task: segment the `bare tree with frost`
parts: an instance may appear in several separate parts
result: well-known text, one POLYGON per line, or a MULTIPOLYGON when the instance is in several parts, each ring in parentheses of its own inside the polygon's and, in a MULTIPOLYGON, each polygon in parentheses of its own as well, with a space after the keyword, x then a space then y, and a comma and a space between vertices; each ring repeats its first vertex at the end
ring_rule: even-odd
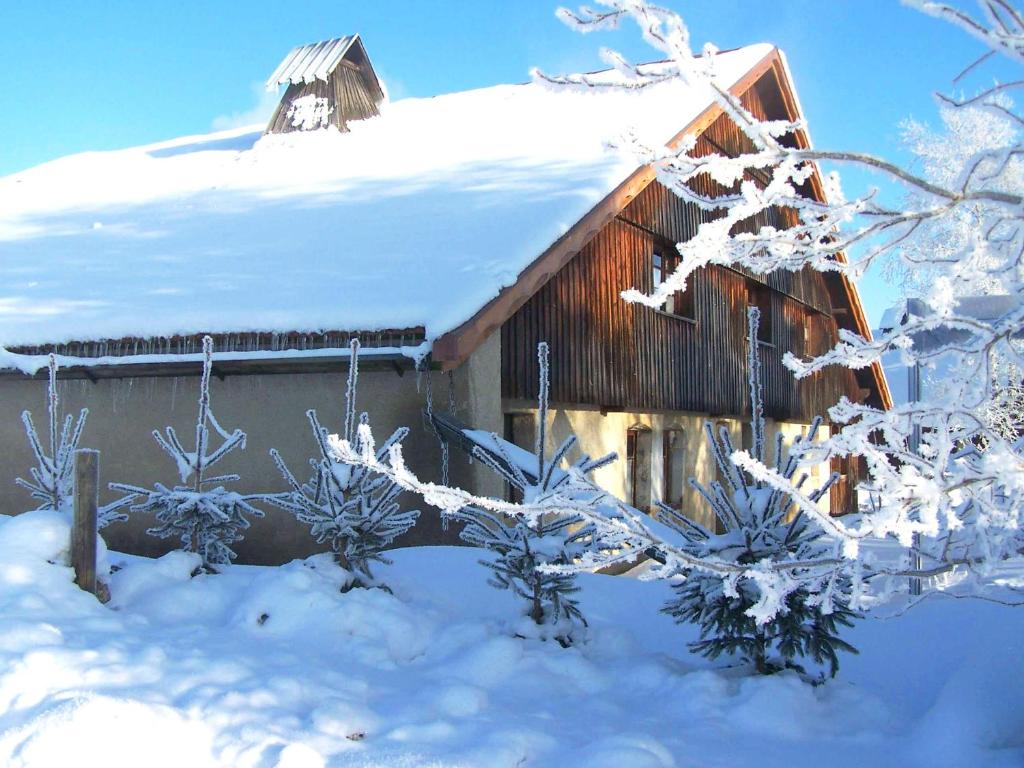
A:
MULTIPOLYGON (((28 440, 37 464, 29 470, 31 480, 16 478, 16 484, 28 491, 32 498, 41 503, 37 509, 50 509, 72 515, 73 495, 74 455, 79 446, 89 409, 81 409, 76 420, 70 413, 61 421, 57 377, 58 366, 55 354, 50 354, 48 361, 47 404, 47 446, 42 442, 29 411, 24 411, 21 416, 28 440)), ((120 511, 131 499, 122 499, 99 508, 97 518, 97 527, 102 528, 113 522, 126 520, 127 516, 120 511)))
POLYGON ((263 512, 250 504, 253 500, 268 501, 273 497, 266 495, 245 495, 226 490, 222 484, 239 480, 236 474, 209 476, 208 471, 232 451, 245 447, 246 434, 238 428, 229 433, 216 420, 210 404, 210 379, 212 368, 212 338, 206 335, 203 339, 203 362, 193 451, 185 448, 173 427, 167 426, 164 433, 153 429, 153 438, 175 463, 181 483, 171 488, 157 482, 152 489, 112 482, 109 489, 126 493, 129 500, 144 499, 131 505, 132 512, 154 513, 159 524, 146 532, 160 538, 178 538, 186 550, 201 555, 204 568, 214 571, 237 557, 230 545, 242 539, 243 532, 250 527, 249 517, 263 517, 263 512), (211 446, 211 429, 224 440, 218 447, 211 446))
MULTIPOLYGON (((802 661, 806 656, 818 664, 827 664, 831 677, 838 671, 838 651, 857 652, 839 637, 840 626, 850 626, 857 615, 850 607, 852 583, 845 571, 809 567, 807 571, 764 572, 764 565, 795 560, 813 563, 836 556, 836 544, 794 504, 791 495, 749 475, 729 460, 735 451, 726 426, 716 436, 712 422, 704 424, 709 447, 722 479, 704 485, 691 477, 690 483, 712 510, 720 531, 710 530, 668 506, 659 503, 663 519, 680 533, 687 549, 695 558, 728 562, 750 567, 745 572, 724 577, 703 569, 692 569, 673 585, 676 596, 662 609, 679 621, 699 624, 702 639, 689 645, 692 650, 713 659, 723 654, 746 658, 760 675, 792 667, 805 674, 802 661), (765 580, 774 582, 769 589, 763 588, 765 580)), ((755 306, 748 308, 748 368, 751 411, 752 459, 762 464, 768 463, 757 335, 760 312, 755 306)), ((813 444, 823 419, 816 417, 807 431, 787 449, 781 432, 775 433, 773 470, 798 490, 803 490, 810 476, 801 469, 801 449, 813 444)), ((838 476, 835 472, 823 483, 806 494, 815 503, 826 495, 838 476)))
MULTIPOLYGON (((317 542, 329 544, 338 564, 351 575, 342 592, 357 587, 379 586, 370 569, 371 562, 391 563, 382 553, 398 537, 413 527, 420 511, 403 509, 396 499, 404 490, 388 477, 373 473, 364 467, 345 464, 336 459, 328 444, 329 431, 322 426, 315 410, 306 411, 319 455, 309 460, 313 471, 311 479, 300 484, 275 448, 270 453, 291 491, 267 497, 267 501, 295 515, 299 521, 309 526, 311 534, 317 542)), ((357 433, 357 424, 368 424, 368 416, 365 412, 356 420, 359 341, 353 338, 350 347, 351 353, 345 400, 343 439, 355 442, 358 450, 363 451, 364 432, 357 433)), ((399 444, 408 434, 408 429, 404 427, 395 431, 374 454, 378 461, 385 461, 391 446, 399 444)))
MULTIPOLYGON (((1024 328, 1024 215, 1022 116, 1011 101, 1024 79, 993 85, 969 97, 938 96, 945 132, 910 144, 925 166, 920 173, 865 153, 821 150, 788 138, 805 128, 800 122, 762 121, 745 110, 737 97, 711 80, 716 62, 712 45, 695 57, 687 28, 678 15, 640 0, 602 0, 600 10, 559 11, 563 20, 582 31, 614 27, 623 19, 634 19, 648 42, 670 61, 654 69, 635 66, 614 51, 604 55, 621 76, 617 81, 580 75, 561 77, 536 76, 560 89, 647 88, 672 77, 711 90, 716 102, 748 138, 752 149, 734 158, 719 153, 693 158, 694 136, 675 149, 645 146, 629 135, 620 144, 656 169, 658 179, 680 197, 717 214, 679 247, 680 268, 650 295, 630 290, 624 298, 656 307, 685 286, 692 272, 708 264, 742 265, 760 274, 778 269, 836 271, 855 279, 874 262, 893 259, 928 277, 921 296, 931 310, 869 340, 844 330, 835 348, 812 360, 785 359, 797 377, 809 376, 832 364, 858 368, 873 364, 889 351, 901 354, 905 362, 936 374, 927 397, 884 411, 843 399, 828 414, 843 430, 826 441, 812 459, 855 454, 866 458, 876 507, 868 514, 838 522, 814 515, 811 499, 796 492, 794 502, 828 533, 844 544, 843 555, 855 562, 862 540, 891 536, 907 548, 908 556, 895 570, 926 577, 955 570, 983 584, 1001 562, 1019 557, 1024 544, 1024 446, 1016 428, 1006 429, 1006 398, 1020 387, 1024 358, 1019 342, 1024 328), (882 204, 875 190, 849 200, 843 196, 835 173, 825 180, 826 202, 812 200, 798 192, 821 162, 852 164, 879 172, 908 191, 900 207, 882 204), (773 206, 791 211, 795 223, 783 230, 766 226, 752 233, 738 226, 773 206), (965 294, 1003 299, 1002 310, 983 320, 964 310, 965 294), (710 177, 724 192, 716 196, 700 195, 692 181, 710 177), (761 184, 748 173, 754 168, 768 180, 761 184)), ((985 45, 989 51, 964 72, 1000 57, 1016 67, 1024 64, 1024 15, 1007 0, 977 0, 978 15, 946 3, 907 0, 922 12, 957 25, 985 45)), ((736 453, 732 460, 772 489, 789 492, 787 479, 752 456, 736 453)))

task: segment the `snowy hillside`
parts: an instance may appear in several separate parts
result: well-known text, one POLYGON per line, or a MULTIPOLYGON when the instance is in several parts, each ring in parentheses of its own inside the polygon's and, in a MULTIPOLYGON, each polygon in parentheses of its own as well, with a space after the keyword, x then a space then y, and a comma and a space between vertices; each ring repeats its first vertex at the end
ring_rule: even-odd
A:
POLYGON ((582 607, 591 621, 588 641, 575 648, 515 637, 513 599, 486 586, 478 552, 463 548, 432 548, 398 551, 395 565, 380 572, 395 590, 338 591, 340 573, 326 556, 275 568, 232 566, 223 575, 189 577, 197 560, 179 552, 154 561, 111 554, 113 600, 105 607, 71 585, 71 570, 60 564, 68 526, 51 512, 0 518, 0 606, 5 626, 0 639, 0 763, 11 766, 98 765, 107 766, 388 766, 560 766, 635 768, 671 766, 1018 766, 1024 763, 1024 692, 1018 674, 1024 646, 1024 613, 975 600, 926 603, 897 618, 865 620, 848 636, 863 655, 844 658, 840 677, 816 689, 787 674, 759 679, 712 669, 684 649, 693 634, 657 612, 668 585, 602 576, 583 577, 582 607))

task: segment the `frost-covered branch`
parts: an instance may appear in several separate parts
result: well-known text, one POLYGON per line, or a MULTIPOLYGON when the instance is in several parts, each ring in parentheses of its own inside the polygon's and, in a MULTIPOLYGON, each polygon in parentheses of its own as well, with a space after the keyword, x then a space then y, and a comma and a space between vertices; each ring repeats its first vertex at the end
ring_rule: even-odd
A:
MULTIPOLYGON (((852 552, 860 539, 895 537, 926 565, 901 565, 897 570, 931 573, 957 568, 981 577, 995 565, 1024 551, 1024 457, 1020 438, 1024 431, 1024 347, 1024 120, 1011 100, 1024 77, 980 89, 977 95, 939 98, 941 133, 909 121, 904 127, 907 142, 919 161, 913 169, 858 151, 836 151, 809 147, 799 114, 788 120, 760 120, 714 77, 716 51, 711 45, 694 51, 685 23, 672 12, 637 0, 602 0, 600 11, 561 12, 562 19, 580 31, 607 28, 630 18, 667 63, 637 66, 615 53, 603 52, 615 74, 536 76, 556 89, 638 89, 676 78, 711 97, 742 134, 738 152, 695 155, 696 137, 687 135, 672 147, 646 145, 629 133, 617 145, 654 169, 660 182, 685 201, 712 213, 691 239, 679 244, 680 267, 651 294, 629 289, 624 298, 657 307, 686 286, 691 274, 708 265, 740 265, 756 272, 811 269, 857 277, 877 262, 900 268, 923 311, 909 311, 872 339, 842 329, 835 347, 808 361, 787 353, 785 363, 799 378, 814 375, 833 365, 862 368, 897 359, 925 383, 912 400, 888 412, 843 400, 828 415, 844 428, 807 451, 814 461, 859 454, 867 463, 874 506, 849 522, 817 514, 809 497, 793 496, 802 512, 852 552), (852 165, 881 174, 905 193, 901 206, 881 205, 875 189, 847 199, 835 174, 820 178, 817 163, 852 165)), ((993 54, 970 64, 963 76, 999 56, 1018 67, 1024 64, 1024 17, 1009 0, 978 0, 979 15, 943 3, 909 0, 909 5, 957 25, 986 44, 993 54)), ((782 492, 781 476, 752 457, 735 456, 743 471, 782 492)), ((711 487, 704 496, 722 518, 730 516, 722 493, 711 487)))

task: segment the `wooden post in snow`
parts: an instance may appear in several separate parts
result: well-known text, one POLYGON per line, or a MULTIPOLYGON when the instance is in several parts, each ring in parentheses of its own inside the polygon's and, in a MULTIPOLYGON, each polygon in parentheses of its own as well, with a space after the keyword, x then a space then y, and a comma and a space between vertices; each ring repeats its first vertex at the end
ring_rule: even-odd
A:
POLYGON ((96 595, 97 589, 96 562, 97 558, 97 527, 99 460, 99 452, 95 450, 81 449, 75 451, 74 466, 74 487, 73 520, 71 536, 71 563, 75 572, 75 580, 79 587, 96 595))

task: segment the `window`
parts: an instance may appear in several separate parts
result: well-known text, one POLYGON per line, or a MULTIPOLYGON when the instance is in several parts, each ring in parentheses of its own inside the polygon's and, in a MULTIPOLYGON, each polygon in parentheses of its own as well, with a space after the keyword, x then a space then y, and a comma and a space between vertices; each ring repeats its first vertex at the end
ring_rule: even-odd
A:
POLYGON ((649 512, 652 504, 651 493, 651 461, 652 435, 650 429, 642 426, 638 426, 629 429, 627 433, 626 458, 628 492, 631 506, 643 512, 649 512))
POLYGON ((663 503, 679 511, 682 507, 683 495, 687 483, 686 450, 685 434, 682 429, 676 428, 663 430, 663 476, 664 482, 663 503))
POLYGON ((768 344, 772 343, 772 334, 771 289, 755 280, 747 279, 747 305, 757 307, 760 311, 760 318, 757 337, 757 341, 768 344))
POLYGON ((808 308, 805 312, 804 319, 803 354, 808 357, 822 354, 833 345, 833 336, 830 332, 830 318, 824 314, 808 308))
MULTIPOLYGON (((656 290, 675 270, 679 263, 679 256, 669 247, 664 248, 656 248, 652 254, 652 290, 656 290)), ((688 289, 684 292, 676 292, 669 296, 662 308, 663 312, 672 315, 689 319, 695 319, 694 291, 692 285, 695 276, 691 276, 688 282, 688 289)))
POLYGON ((741 427, 741 448, 749 452, 753 453, 753 431, 751 425, 748 421, 744 421, 741 427))

